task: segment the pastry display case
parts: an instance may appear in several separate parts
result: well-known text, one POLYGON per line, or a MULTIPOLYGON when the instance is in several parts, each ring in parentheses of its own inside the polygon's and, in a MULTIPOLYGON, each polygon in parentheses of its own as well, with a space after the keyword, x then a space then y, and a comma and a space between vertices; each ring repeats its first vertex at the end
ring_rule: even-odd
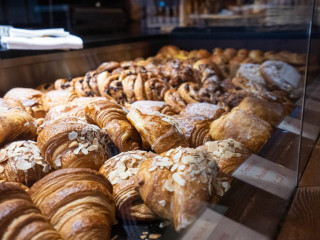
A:
MULTIPOLYGON (((298 30, 260 29, 182 26, 178 27, 178 7, 183 10, 186 6, 177 1, 168 1, 174 10, 172 20, 176 28, 169 34, 153 33, 115 39, 101 38, 95 41, 84 41, 84 49, 73 51, 1 51, 0 66, 0 196, 1 200, 0 213, 6 221, 0 219, 0 233, 4 238, 33 239, 274 239, 278 237, 300 180, 316 143, 320 130, 319 34, 313 21, 317 18, 316 3, 304 3, 304 21, 298 30)), ((221 1, 212 1, 216 4, 211 10, 215 12, 221 1)), ((296 14, 293 4, 288 14, 296 14)), ((149 21, 149 26, 158 26, 156 22, 149 21)))

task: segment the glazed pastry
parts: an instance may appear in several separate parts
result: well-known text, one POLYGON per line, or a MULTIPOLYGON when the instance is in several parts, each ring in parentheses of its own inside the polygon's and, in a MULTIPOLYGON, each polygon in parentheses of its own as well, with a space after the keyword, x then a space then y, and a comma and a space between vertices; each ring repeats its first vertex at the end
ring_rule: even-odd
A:
POLYGON ((151 221, 156 219, 156 215, 145 205, 141 199, 139 193, 135 189, 134 182, 136 174, 142 161, 148 158, 151 158, 157 156, 154 153, 137 150, 122 153, 106 161, 100 169, 99 172, 105 176, 109 180, 113 186, 113 194, 115 201, 118 215, 122 218, 129 219, 134 219, 138 221, 151 221))
POLYGON ((138 133, 135 129, 130 123, 126 117, 126 112, 120 105, 110 102, 102 100, 98 100, 90 103, 85 107, 85 113, 87 121, 95 124, 107 132, 112 140, 121 152, 123 152, 137 149, 141 149, 141 139, 138 133))
POLYGON ((46 113, 46 109, 43 105, 42 98, 42 92, 29 88, 13 88, 5 94, 4 99, 7 100, 11 99, 20 100, 21 102, 24 106, 26 110, 32 117, 37 118, 42 118, 44 117, 46 113))
POLYGON ((136 109, 131 109, 128 114, 127 117, 131 123, 137 130, 143 139, 145 139, 150 145, 153 150, 158 154, 169 150, 172 148, 180 146, 189 146, 187 139, 184 136, 182 131, 172 117, 159 113, 155 112, 152 114, 145 114, 136 109))
POLYGON ((259 152, 262 147, 270 137, 272 132, 272 128, 270 124, 250 112, 239 109, 233 109, 231 112, 224 115, 219 118, 211 123, 210 130, 210 134, 213 140, 222 140, 232 138, 237 141, 241 143, 247 147, 255 153, 259 152))
POLYGON ((199 85, 191 82, 188 82, 183 84, 178 88, 178 92, 181 97, 185 102, 189 104, 190 103, 196 103, 201 101, 201 100, 198 93, 200 88, 199 89, 199 85))
POLYGON ((284 112, 283 108, 280 103, 270 102, 263 99, 252 97, 247 97, 242 100, 242 101, 237 107, 237 109, 239 109, 250 112, 264 120, 274 127, 277 125, 284 116, 284 112))
POLYGON ((265 61, 260 67, 260 72, 266 81, 269 87, 273 88, 274 89, 280 89, 289 92, 298 87, 301 77, 300 73, 296 71, 293 67, 288 64, 284 62, 278 61, 265 61))
POLYGON ((185 107, 186 109, 187 103, 181 97, 178 91, 174 89, 171 89, 167 91, 164 98, 165 102, 173 108, 175 112, 181 112, 185 107))
POLYGON ((144 84, 145 91, 146 95, 146 99, 149 100, 160 101, 164 100, 164 96, 167 90, 169 90, 169 85, 163 79, 159 78, 150 78, 152 79, 148 79, 144 84))
POLYGON ((190 147, 197 147, 204 144, 206 142, 211 140, 209 133, 210 124, 212 120, 200 115, 194 115, 181 114, 173 116, 173 118, 177 125, 182 131, 185 137, 188 141, 190 147))
POLYGON ((141 197, 146 205, 161 218, 169 220, 173 223, 175 228, 178 232, 188 227, 198 216, 206 205, 205 203, 211 200, 216 191, 217 180, 216 175, 218 171, 218 167, 216 163, 208 152, 190 148, 183 148, 179 147, 162 154, 163 155, 150 158, 142 162, 136 176, 136 187, 139 192, 141 197))
POLYGON ((95 170, 80 168, 74 168, 72 169, 61 169, 51 173, 37 182, 30 188, 29 192, 33 201, 40 209, 42 213, 50 219, 50 222, 61 235, 63 239, 78 239, 87 240, 95 239, 100 240, 109 239, 111 227, 116 222, 115 217, 115 206, 112 194, 112 186, 106 178, 95 170))
POLYGON ((262 76, 259 69, 260 69, 260 65, 258 64, 253 64, 249 63, 247 64, 242 64, 238 70, 236 76, 246 78, 249 82, 253 82, 261 85, 264 86, 266 85, 265 79, 262 76))
POLYGON ((36 142, 28 140, 30 141, 18 141, 10 143, 0 150, 0 180, 4 181, 15 182, 21 183, 29 187, 34 183, 43 177, 50 172, 51 168, 50 166, 41 155, 36 142))
POLYGON ((134 102, 131 106, 131 108, 136 108, 141 111, 141 112, 146 114, 150 114, 155 111, 168 115, 175 115, 177 114, 172 107, 167 104, 166 102, 162 101, 151 101, 147 100, 145 101, 138 101, 134 102))
POLYGON ((227 140, 211 141, 207 142, 202 146, 197 148, 201 150, 205 150, 210 153, 215 160, 218 165, 223 173, 230 175, 252 154, 252 151, 239 142, 232 139, 225 139, 227 140))
POLYGON ((99 169, 106 159, 110 158, 114 151, 111 141, 107 133, 95 125, 87 123, 76 117, 67 117, 58 119, 46 125, 39 134, 37 143, 41 153, 52 167, 56 169, 63 168, 72 168, 83 167, 95 169, 99 169))
POLYGON ((41 240, 45 239, 56 240, 62 240, 62 237, 60 235, 49 222, 47 218, 42 214, 32 201, 29 195, 24 188, 15 183, 9 182, 2 182, 0 185, 0 239, 14 239, 21 240, 19 239, 32 240, 41 240))
POLYGON ((186 115, 191 115, 195 116, 196 115, 200 115, 211 120, 214 120, 220 117, 224 112, 223 108, 217 105, 206 103, 191 103, 193 104, 188 104, 186 108, 181 112, 181 114, 186 115))
POLYGON ((0 146, 15 140, 22 140, 20 139, 31 140, 36 137, 36 131, 37 125, 31 115, 24 111, 10 107, 10 103, 0 98, 0 146))
POLYGON ((43 102, 45 106, 48 110, 56 106, 61 105, 68 104, 73 100, 79 96, 73 91, 65 90, 52 90, 54 91, 50 91, 43 95, 43 102))

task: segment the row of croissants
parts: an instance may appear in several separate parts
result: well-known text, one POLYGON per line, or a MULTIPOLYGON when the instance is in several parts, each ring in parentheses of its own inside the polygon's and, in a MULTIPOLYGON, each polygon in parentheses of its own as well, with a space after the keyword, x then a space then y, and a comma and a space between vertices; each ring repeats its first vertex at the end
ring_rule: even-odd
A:
POLYGON ((257 153, 270 137, 278 122, 292 110, 292 100, 296 95, 301 75, 293 67, 281 61, 240 66, 235 78, 224 78, 219 66, 210 59, 201 57, 201 50, 190 52, 192 58, 178 59, 168 56, 173 47, 167 46, 160 50, 157 56, 143 60, 104 63, 83 77, 69 79, 59 79, 49 86, 42 85, 38 89, 22 88, 11 89, 0 101, 0 235, 2 239, 109 239, 112 225, 117 223, 116 219, 127 219, 143 222, 166 220, 172 223, 177 232, 187 228, 202 210, 206 203, 217 203, 234 181, 231 175, 252 153, 257 153))

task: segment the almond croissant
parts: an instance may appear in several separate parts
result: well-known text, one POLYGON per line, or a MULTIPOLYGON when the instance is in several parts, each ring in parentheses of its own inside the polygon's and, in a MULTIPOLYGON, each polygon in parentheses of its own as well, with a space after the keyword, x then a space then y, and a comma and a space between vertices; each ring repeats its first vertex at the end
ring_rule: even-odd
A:
POLYGON ((183 148, 179 147, 171 150, 156 157, 145 160, 141 165, 136 176, 136 187, 140 194, 144 202, 148 207, 162 218, 170 220, 174 224, 176 231, 180 231, 190 225, 194 219, 198 217, 206 202, 210 201, 216 190, 215 189, 218 183, 216 177, 218 171, 218 167, 216 163, 208 152, 190 148, 183 148))
POLYGON ((135 219, 139 221, 150 221, 156 218, 155 214, 143 203, 138 192, 135 189, 134 184, 135 176, 137 172, 142 161, 148 158, 157 156, 154 153, 137 150, 122 153, 106 161, 99 171, 102 174, 110 181, 113 186, 113 194, 117 208, 118 214, 121 218, 131 219, 135 219))
POLYGON ((18 182, 30 187, 34 183, 49 173, 51 169, 50 166, 41 155, 36 142, 32 141, 17 141, 9 144, 0 150, 0 180, 14 182, 18 182))
POLYGON ((45 239, 56 240, 62 240, 62 238, 49 222, 45 216, 41 214, 40 210, 35 205, 32 201, 28 193, 22 187, 15 183, 9 182, 2 182, 0 185, 0 239, 7 240, 15 239, 16 240, 41 240, 45 239))
POLYGON ((32 186, 29 192, 34 202, 40 209, 43 214, 49 218, 51 223, 61 235, 63 239, 70 240, 78 240, 76 239, 87 240, 91 239, 100 240, 109 239, 111 227, 115 222, 115 206, 112 195, 112 187, 110 183, 105 177, 94 170, 81 168, 74 168, 70 169, 60 169, 46 176, 32 186))
POLYGON ((109 135, 112 140, 121 152, 129 151, 131 150, 140 149, 141 145, 141 140, 140 136, 134 127, 130 123, 126 117, 126 113, 121 106, 115 103, 107 101, 102 100, 98 100, 90 103, 85 107, 85 113, 87 121, 97 124, 100 128, 105 130, 109 135))
POLYGON ((56 169, 61 168, 68 168, 85 167, 98 170, 107 158, 108 159, 113 153, 113 146, 107 133, 95 125, 87 123, 76 117, 67 117, 58 119, 46 125, 38 136, 38 145, 41 153, 52 167, 56 169))

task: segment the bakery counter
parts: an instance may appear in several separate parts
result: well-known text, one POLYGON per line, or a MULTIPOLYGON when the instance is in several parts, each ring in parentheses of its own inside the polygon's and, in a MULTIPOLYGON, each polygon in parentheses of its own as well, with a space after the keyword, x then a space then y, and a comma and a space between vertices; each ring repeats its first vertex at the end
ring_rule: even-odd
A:
MULTIPOLYGON (((239 49, 219 47, 239 43, 239 39, 219 40, 188 38, 178 46, 189 45, 184 49, 174 46, 162 46, 166 44, 179 43, 180 37, 176 36, 93 47, 83 50, 4 59, 0 66, 1 74, 0 89, 5 95, 0 101, 2 124, 7 124, 1 129, 0 171, 2 180, 21 183, 30 188, 27 195, 18 184, 1 183, 3 193, 22 192, 20 197, 27 201, 29 207, 37 206, 37 214, 51 219, 43 233, 60 235, 64 238, 81 237, 83 233, 71 227, 80 222, 77 226, 90 234, 119 239, 193 239, 199 236, 216 237, 249 236, 253 239, 276 238, 294 197, 297 185, 309 159, 319 134, 320 117, 317 92, 320 87, 318 79, 312 79, 308 89, 304 88, 307 54, 276 50, 281 46, 288 50, 294 47, 286 43, 287 39, 279 40, 271 39, 260 42, 253 39, 245 39, 239 49), (272 51, 250 50, 268 42, 281 41, 272 51), (188 51, 196 43, 206 49, 188 51), (29 158, 16 159, 23 154, 29 158), (23 172, 14 171, 15 166, 23 172), (34 89, 17 88, 29 87, 34 89)), ((12 194, 12 199, 20 196, 12 194)))

